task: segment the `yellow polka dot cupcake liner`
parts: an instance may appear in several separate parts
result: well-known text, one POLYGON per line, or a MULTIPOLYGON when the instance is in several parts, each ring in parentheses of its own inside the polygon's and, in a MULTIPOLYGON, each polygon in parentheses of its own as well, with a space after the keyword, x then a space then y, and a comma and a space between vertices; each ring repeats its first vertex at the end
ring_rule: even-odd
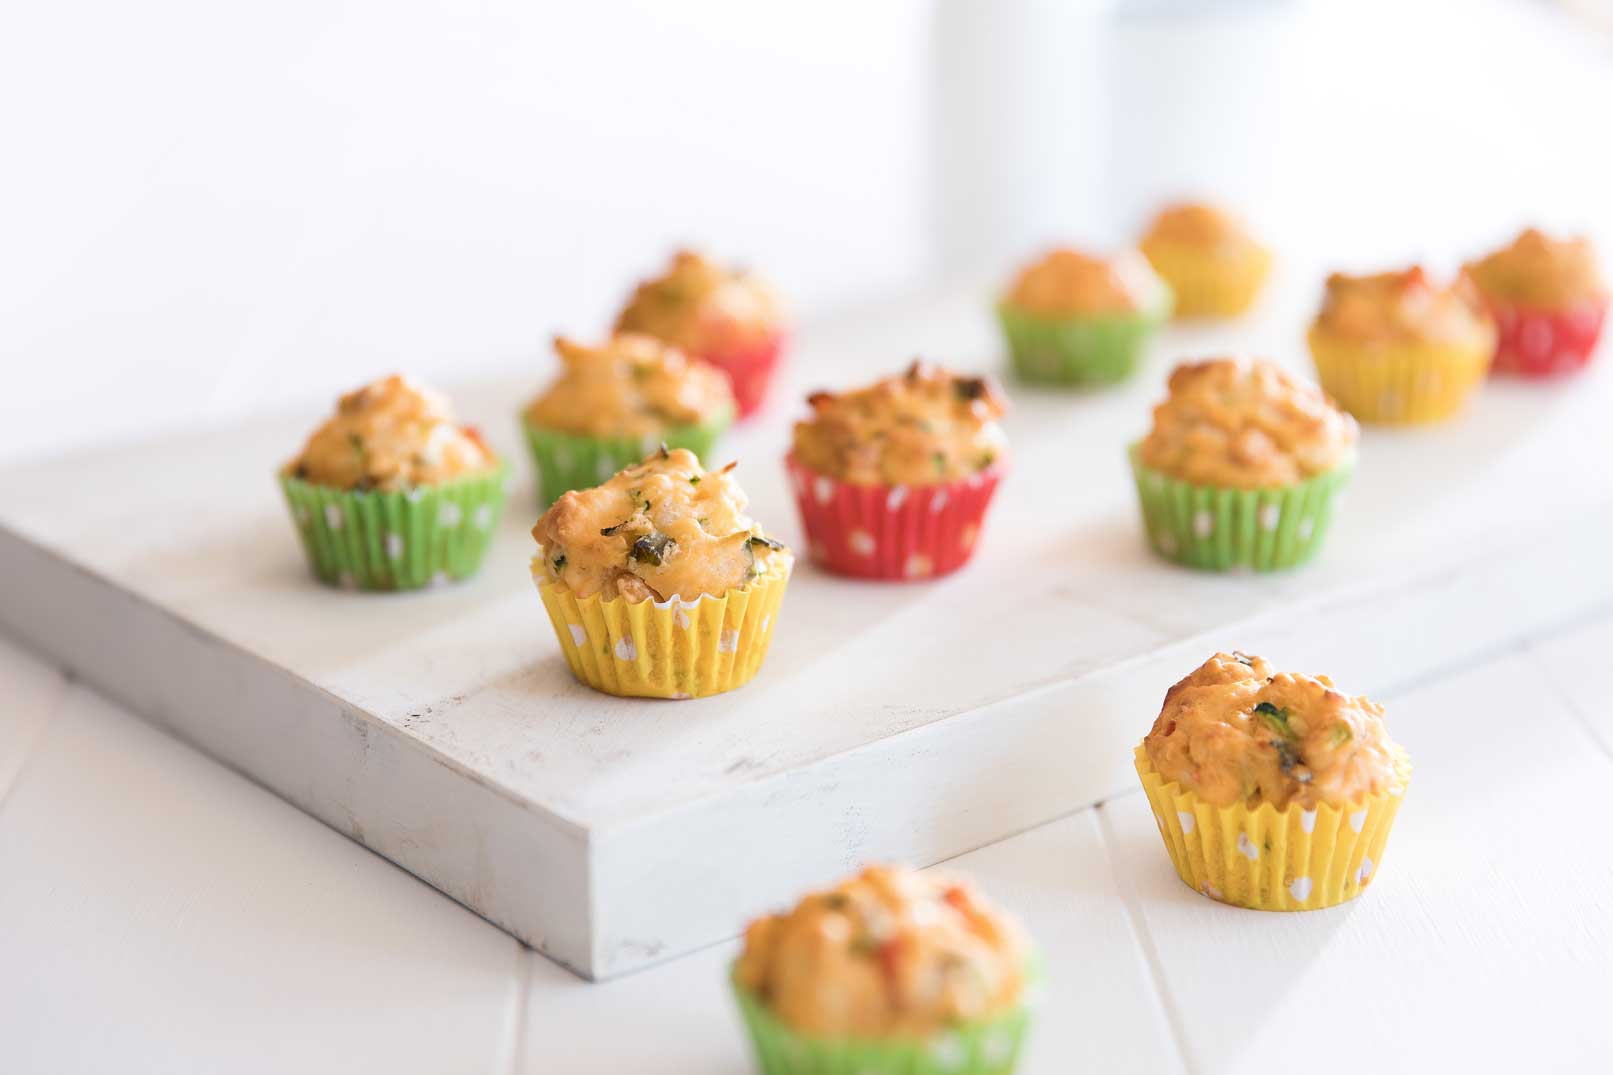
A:
POLYGON ((766 655, 794 560, 787 554, 775 554, 767 573, 718 597, 630 602, 621 597, 605 601, 597 594, 579 599, 568 587, 545 577, 540 553, 532 562, 533 577, 570 668, 579 681, 602 692, 618 696, 681 699, 704 697, 738 688, 755 676, 766 655))
POLYGON ((1372 883, 1381 867, 1389 834, 1410 778, 1410 759, 1401 751, 1398 786, 1339 808, 1323 804, 1309 811, 1293 803, 1281 811, 1268 802, 1253 810, 1242 804, 1214 807, 1174 782, 1167 783, 1153 767, 1143 746, 1135 750, 1135 765, 1171 861, 1184 884, 1210 898, 1244 908, 1273 911, 1315 910, 1340 904, 1360 894, 1372 883))
POLYGON ((1141 248, 1154 269, 1170 286, 1175 295, 1174 316, 1178 318, 1231 318, 1247 312, 1254 304, 1269 274, 1272 255, 1262 248, 1254 248, 1233 259, 1170 243, 1147 243, 1141 248))
POLYGON ((762 1000, 744 988, 731 970, 730 984, 763 1075, 1010 1075, 1017 1067, 1033 1021, 1034 999, 1040 983, 1034 972, 1027 980, 1025 1001, 997 1015, 944 1029, 929 1039, 830 1038, 795 1030, 776 1017, 762 1000))
POLYGON ((1142 464, 1138 443, 1128 450, 1147 539, 1154 552, 1169 561, 1207 570, 1250 569, 1260 571, 1287 570, 1311 560, 1322 547, 1331 522, 1336 498, 1353 473, 1353 459, 1338 464, 1330 470, 1292 486, 1248 490, 1195 484, 1177 479, 1142 464))
POLYGON ((280 484, 313 574, 328 585, 370 591, 412 590, 469 577, 477 571, 491 543, 502 514, 508 470, 501 462, 496 470, 461 477, 440 484, 395 491, 355 491, 322 486, 282 473, 280 484))
POLYGON ((1321 386, 1346 410, 1363 422, 1379 424, 1418 424, 1442 421, 1457 415, 1488 374, 1495 347, 1494 333, 1473 345, 1419 342, 1366 345, 1313 327, 1307 337, 1321 386))

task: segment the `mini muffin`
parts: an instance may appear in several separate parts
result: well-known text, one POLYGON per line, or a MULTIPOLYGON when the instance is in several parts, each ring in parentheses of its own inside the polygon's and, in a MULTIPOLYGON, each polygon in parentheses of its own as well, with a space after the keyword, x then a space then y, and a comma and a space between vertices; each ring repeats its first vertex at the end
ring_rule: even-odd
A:
POLYGON ((1137 252, 1128 251, 1114 257, 1091 256, 1071 249, 1056 249, 1024 268, 996 307, 1016 374, 1025 381, 1069 385, 1097 385, 1121 381, 1135 370, 1154 331, 1171 315, 1172 291, 1137 252))
POLYGON ((313 433, 300 454, 281 469, 280 481, 314 574, 325 583, 367 590, 413 589, 474 574, 482 561, 503 509, 506 468, 473 427, 459 424, 446 398, 409 377, 393 375, 341 396, 336 413, 313 433))
POLYGON ((761 406, 783 350, 786 326, 777 300, 766 284, 745 271, 725 269, 696 252, 678 251, 663 275, 641 283, 617 318, 616 331, 648 334, 715 365, 730 378, 741 416, 749 416, 761 406))
POLYGON ((543 515, 531 531, 539 546, 530 568, 569 665, 580 681, 607 694, 688 699, 728 691, 752 679, 763 661, 793 562, 792 554, 745 514, 746 496, 730 475, 735 464, 708 473, 688 449, 662 449, 595 488, 564 493, 543 515))
POLYGON ((1233 905, 1262 910, 1309 910, 1336 905, 1359 894, 1374 878, 1412 769, 1406 753, 1388 738, 1381 704, 1340 692, 1328 677, 1275 672, 1265 660, 1236 652, 1217 654, 1167 692, 1161 713, 1135 754, 1135 763, 1173 863, 1184 883, 1208 896, 1233 905))
POLYGON ((1309 560, 1320 548, 1331 519, 1332 501, 1354 470, 1358 425, 1320 390, 1268 362, 1241 358, 1218 358, 1178 365, 1169 378, 1169 397, 1154 408, 1152 430, 1129 451, 1147 536, 1154 550, 1167 560, 1220 571, 1238 566, 1266 570, 1289 568, 1309 560))
POLYGON ((726 379, 714 366, 687 357, 683 351, 646 335, 620 334, 593 348, 559 336, 554 343, 563 370, 541 395, 532 400, 523 413, 523 429, 539 473, 539 501, 546 506, 570 489, 588 488, 638 460, 661 444, 688 449, 703 457, 709 454, 717 438, 731 423, 736 405, 726 379))
POLYGON ((1536 377, 1575 371, 1587 364, 1599 337, 1608 307, 1608 290, 1590 241, 1584 238, 1556 240, 1532 228, 1521 233, 1511 245, 1465 267, 1497 323, 1498 339, 1492 370, 1536 377))
POLYGON ((1270 270, 1271 253, 1251 236, 1240 221, 1220 209, 1206 204, 1189 203, 1169 206, 1157 214, 1139 248, 1170 287, 1175 297, 1175 314, 1179 317, 1225 318, 1240 315, 1252 306, 1270 270))
POLYGON ((864 578, 914 579, 945 575, 966 563, 975 548, 987 509, 1007 466, 1007 442, 998 420, 1007 408, 1000 391, 986 378, 958 375, 916 360, 904 373, 846 393, 819 392, 809 397, 813 415, 795 425, 793 449, 786 459, 813 558, 835 573, 864 578))
POLYGON ((1485 377, 1496 346, 1496 328, 1469 280, 1464 275, 1447 287, 1432 282, 1419 266, 1404 271, 1356 276, 1335 273, 1328 278, 1323 306, 1308 332, 1310 349, 1323 387, 1360 421, 1389 424, 1423 423, 1443 420, 1457 413, 1485 377))
POLYGON ((1007 1073, 1015 1069, 1029 1024, 1032 960, 1029 945, 1016 925, 959 879, 876 865, 829 890, 807 896, 789 913, 763 917, 749 925, 730 979, 766 1075, 927 1075, 932 1072, 1007 1073))

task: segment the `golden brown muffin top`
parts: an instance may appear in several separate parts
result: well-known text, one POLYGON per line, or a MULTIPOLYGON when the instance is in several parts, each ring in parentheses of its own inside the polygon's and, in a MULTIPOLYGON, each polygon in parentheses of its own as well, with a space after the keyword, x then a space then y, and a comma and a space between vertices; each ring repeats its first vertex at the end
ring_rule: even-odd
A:
POLYGON ((818 392, 807 398, 814 414, 795 425, 793 455, 804 467, 852 484, 933 485, 968 477, 1007 459, 1006 437, 997 421, 1006 411, 1006 400, 988 378, 958 375, 917 359, 903 374, 883 379, 863 389, 841 393, 818 392))
POLYGON ((1558 307, 1605 295, 1607 290, 1592 244, 1584 237, 1557 240, 1533 228, 1524 231, 1508 246, 1496 251, 1465 267, 1483 293, 1527 305, 1558 307))
POLYGON ((807 896, 789 913, 762 917, 748 927, 737 969, 737 980, 786 1024, 803 1033, 836 1036, 925 1038, 947 1027, 996 1015, 1018 1005, 1024 993, 1027 946, 1015 924, 960 880, 899 868, 872 866, 829 890, 807 896))
POLYGON ((1352 454, 1358 439, 1358 424, 1317 387, 1268 362, 1241 358, 1217 358, 1177 365, 1169 378, 1169 396, 1154 408, 1154 427, 1139 446, 1140 460, 1150 468, 1190 483, 1248 489, 1292 485, 1328 470, 1352 454))
POLYGON ((1246 248, 1259 246, 1239 219, 1226 211, 1205 203, 1178 203, 1163 208, 1154 219, 1141 244, 1145 254, 1151 245, 1191 246, 1217 252, 1237 252, 1246 248))
POLYGON ((1159 302, 1164 284, 1136 251, 1126 251, 1112 257, 1093 256, 1068 248, 1056 248, 1022 269, 1003 300, 1006 305, 1029 314, 1051 317, 1091 314, 1134 312, 1159 302))
POLYGON ((606 437, 654 437, 673 427, 701 424, 733 411, 734 401, 728 379, 712 365, 687 357, 683 351, 644 334, 619 334, 592 348, 558 336, 553 343, 563 365, 560 375, 527 407, 526 418, 536 425, 577 434, 606 437))
POLYGON ((1163 708, 1143 744, 1152 767, 1168 782, 1175 782, 1214 806, 1243 803, 1252 809, 1267 801, 1280 810, 1293 802, 1308 810, 1324 802, 1338 808, 1368 795, 1403 787, 1400 750, 1388 737, 1380 704, 1339 692, 1328 677, 1275 672, 1265 660, 1235 652, 1217 654, 1167 692, 1163 708))
POLYGON ((1363 342, 1440 342, 1482 345, 1494 335, 1494 325, 1465 274, 1446 287, 1433 282, 1419 265, 1406 270, 1359 276, 1337 273, 1328 276, 1323 306, 1313 328, 1363 342))
POLYGON ((704 594, 720 596, 772 570, 788 568, 792 554, 745 514, 746 495, 730 475, 735 463, 708 473, 690 450, 663 448, 642 462, 625 468, 599 487, 565 492, 543 515, 531 531, 540 548, 532 569, 540 578, 565 584, 578 598, 600 593, 605 601, 620 596, 634 603, 647 599, 662 601, 675 596, 692 601, 704 594))
POLYGON ((473 427, 459 425, 446 397, 408 376, 394 374, 341 396, 336 413, 312 434, 300 454, 283 468, 286 474, 318 485, 357 491, 381 490, 390 491, 443 483, 458 477, 496 467, 499 460, 473 427))
POLYGON ((616 320, 616 331, 648 334, 698 355, 763 344, 782 331, 782 316, 775 294, 761 280, 745 272, 729 270, 693 251, 679 250, 662 275, 640 283, 616 320))

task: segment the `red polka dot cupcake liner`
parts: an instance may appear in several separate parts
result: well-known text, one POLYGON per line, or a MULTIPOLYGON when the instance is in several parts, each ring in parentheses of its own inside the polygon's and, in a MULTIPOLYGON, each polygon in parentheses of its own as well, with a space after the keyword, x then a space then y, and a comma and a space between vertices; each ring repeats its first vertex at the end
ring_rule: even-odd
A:
POLYGON ((1492 371, 1534 378, 1549 377, 1578 371, 1588 364, 1599 338, 1608 308, 1608 296, 1601 296, 1561 309, 1540 309, 1490 297, 1485 298, 1498 328, 1498 340, 1492 371))
POLYGON ((777 332, 762 343, 745 346, 736 346, 700 353, 698 357, 724 371, 729 378, 741 420, 761 409, 784 350, 785 336, 777 332))
POLYGON ((785 459, 813 560, 834 573, 857 578, 894 580, 934 578, 955 571, 969 560, 979 542, 985 515, 1005 469, 994 465, 966 479, 926 486, 849 484, 804 467, 791 454, 785 459))

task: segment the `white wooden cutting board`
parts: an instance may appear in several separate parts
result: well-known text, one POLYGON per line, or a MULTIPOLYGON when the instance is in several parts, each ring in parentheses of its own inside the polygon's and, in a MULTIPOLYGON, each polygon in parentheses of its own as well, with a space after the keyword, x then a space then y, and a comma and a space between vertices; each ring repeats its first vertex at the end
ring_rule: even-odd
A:
MULTIPOLYGON (((518 461, 509 512, 482 572, 473 582, 411 595, 367 595, 323 589, 310 578, 272 477, 323 410, 0 472, 0 623, 96 685, 585 976, 608 977, 734 934, 746 918, 869 858, 932 863, 1071 811, 1131 784, 1130 748, 1149 726, 1165 689, 1216 649, 1241 647, 1297 669, 1330 673, 1349 689, 1376 693, 1613 601, 1613 362, 1561 385, 1491 384, 1462 421, 1438 429, 1366 432, 1359 468, 1320 560, 1290 575, 1202 574, 1155 561, 1142 545, 1123 448, 1143 431, 1171 359, 1245 348, 1303 367, 1302 328, 1310 287, 1294 286, 1249 324, 1165 333, 1136 382, 1106 393, 1034 392, 1011 384, 1014 461, 973 564, 958 576, 930 583, 856 584, 799 565, 760 677, 734 694, 682 704, 608 698, 573 682, 526 571, 536 510, 513 415, 549 371, 456 392, 463 411, 518 461)), ((969 369, 1000 364, 985 302, 973 295, 904 306, 802 331, 785 387, 770 414, 722 443, 768 530, 801 545, 780 460, 801 390, 854 383, 897 368, 918 352, 969 369)))

